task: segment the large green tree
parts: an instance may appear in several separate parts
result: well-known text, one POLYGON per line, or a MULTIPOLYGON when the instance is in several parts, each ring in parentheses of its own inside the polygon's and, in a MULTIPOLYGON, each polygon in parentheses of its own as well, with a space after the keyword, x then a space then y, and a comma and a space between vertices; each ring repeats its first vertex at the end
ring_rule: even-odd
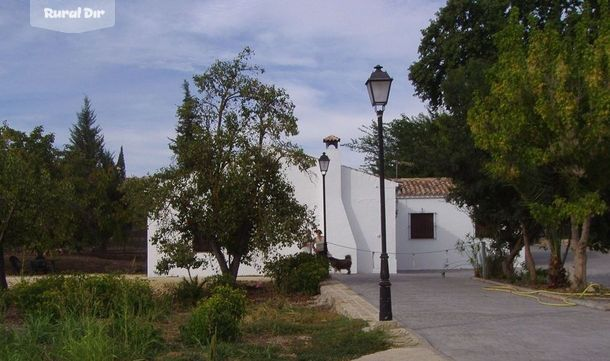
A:
MULTIPOLYGON (((489 74, 491 89, 488 94, 477 99, 469 114, 469 122, 478 146, 488 151, 492 157, 488 167, 494 175, 514 185, 522 195, 538 221, 547 228, 547 237, 564 219, 570 223, 570 240, 575 258, 571 278, 573 288, 582 288, 586 283, 586 254, 593 216, 603 214, 607 207, 600 194, 609 186, 610 173, 608 169, 610 136, 610 83, 608 59, 610 59, 610 28, 608 3, 604 2, 596 8, 590 1, 564 15, 567 26, 562 28, 553 23, 529 31, 520 23, 515 8, 511 12, 511 23, 495 38, 499 49, 498 62, 493 66, 489 74), (532 192, 531 184, 542 184, 544 197, 532 192), (549 174, 554 178, 553 183, 545 182, 549 174)), ((553 252, 557 263, 558 252, 553 252)))
MULTIPOLYGON (((413 118, 403 117, 392 122, 388 127, 388 150, 386 174, 393 174, 398 168, 398 176, 447 176, 452 178, 456 186, 451 193, 451 200, 470 209, 474 220, 486 236, 494 240, 493 247, 500 253, 505 253, 504 269, 507 276, 512 273, 512 258, 523 244, 528 244, 540 234, 540 228, 532 218, 529 208, 525 206, 521 196, 512 185, 492 177, 484 166, 490 158, 490 154, 476 146, 466 120, 467 111, 472 107, 475 94, 485 95, 489 90, 489 84, 484 73, 496 62, 498 55, 493 36, 506 26, 509 8, 519 7, 519 21, 531 30, 551 23, 563 26, 565 12, 578 6, 583 2, 570 0, 554 1, 498 0, 450 0, 438 12, 428 27, 422 30, 422 39, 419 48, 419 59, 409 67, 409 75, 418 96, 427 103, 431 114, 413 118)), ((372 144, 371 148, 361 147, 374 161, 374 138, 365 136, 355 141, 361 145, 372 144)), ((533 259, 526 246, 526 258, 531 278, 535 279, 533 259)), ((367 160, 367 165, 374 170, 375 164, 367 160)))
POLYGON ((37 127, 28 134, 12 129, 5 123, 0 128, 0 288, 7 288, 4 264, 4 251, 6 247, 27 249, 41 252, 55 246, 61 246, 66 239, 70 239, 73 224, 68 207, 73 196, 70 185, 62 179, 58 161, 58 151, 53 147, 54 135, 45 134, 42 127, 37 127))
POLYGON ((284 179, 282 167, 289 164, 305 167, 311 165, 311 160, 305 157, 301 149, 289 141, 289 137, 297 134, 297 120, 293 113, 294 106, 286 92, 272 85, 262 83, 259 79, 262 69, 249 63, 251 52, 247 47, 234 60, 216 61, 202 74, 192 77, 199 96, 190 93, 188 82, 184 83, 184 101, 177 111, 178 121, 176 139, 169 145, 175 155, 176 163, 158 176, 158 187, 155 191, 156 205, 153 213, 160 227, 152 239, 163 254, 157 270, 166 272, 170 267, 197 268, 208 258, 197 255, 197 251, 206 251, 223 274, 236 277, 241 263, 250 263, 255 256, 269 256, 279 247, 301 242, 311 228, 309 211, 295 200, 293 187, 284 179))
POLYGON ((70 143, 66 146, 65 157, 65 175, 71 181, 78 197, 73 205, 74 215, 77 226, 73 245, 78 249, 87 246, 92 246, 101 250, 105 249, 110 238, 116 234, 121 222, 117 210, 122 195, 119 190, 121 179, 124 169, 117 168, 114 162, 112 153, 105 148, 103 135, 101 129, 96 123, 96 115, 89 98, 85 97, 81 110, 77 115, 77 120, 70 131, 70 143))

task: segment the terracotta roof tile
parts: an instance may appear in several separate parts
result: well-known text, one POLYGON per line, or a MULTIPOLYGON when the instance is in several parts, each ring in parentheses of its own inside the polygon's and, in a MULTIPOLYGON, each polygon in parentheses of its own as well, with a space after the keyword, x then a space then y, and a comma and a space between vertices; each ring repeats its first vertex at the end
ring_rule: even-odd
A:
POLYGON ((453 186, 452 180, 449 178, 402 178, 393 180, 400 184, 397 188, 397 198, 424 198, 428 197, 432 198, 437 197, 446 197, 453 186))

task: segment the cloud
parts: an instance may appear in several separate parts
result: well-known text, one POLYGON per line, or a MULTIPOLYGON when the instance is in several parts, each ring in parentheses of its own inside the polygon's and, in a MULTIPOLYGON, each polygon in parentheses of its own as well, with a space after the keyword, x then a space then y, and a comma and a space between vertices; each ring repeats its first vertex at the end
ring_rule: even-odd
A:
MULTIPOLYGON (((301 133, 296 139, 306 150, 315 154, 322 149, 321 139, 330 133, 338 135, 346 142, 359 135, 358 128, 374 118, 364 85, 374 65, 380 62, 395 80, 385 119, 389 121, 402 113, 415 114, 425 110, 407 79, 407 67, 416 59, 421 29, 426 26, 442 1, 373 1, 363 0, 341 1, 220 0, 198 1, 133 0, 116 2, 116 27, 80 34, 63 34, 30 27, 28 1, 7 1, 0 4, 0 33, 4 34, 0 54, 0 82, 11 85, 0 88, 0 119, 7 119, 23 129, 41 123, 57 134, 58 143, 67 141, 69 129, 86 93, 91 97, 110 148, 116 152, 121 145, 125 146, 128 165, 137 174, 143 174, 168 164, 171 158, 166 143, 175 126, 175 109, 181 98, 180 83, 195 73, 202 72, 215 58, 231 58, 248 44, 256 51, 254 62, 265 67, 264 80, 286 88, 295 104, 301 133)), ((350 155, 346 157, 357 167, 363 156, 350 155)))

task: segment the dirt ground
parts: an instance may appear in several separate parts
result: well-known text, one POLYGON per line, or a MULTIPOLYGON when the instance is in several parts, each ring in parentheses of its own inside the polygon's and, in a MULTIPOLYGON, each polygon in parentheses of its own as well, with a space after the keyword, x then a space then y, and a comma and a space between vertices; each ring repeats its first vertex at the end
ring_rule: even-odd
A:
MULTIPOLYGON (((46 257, 47 262, 54 271, 53 273, 63 274, 68 273, 111 273, 134 274, 141 274, 146 272, 146 253, 141 251, 108 251, 103 253, 96 252, 80 253, 66 253, 62 254, 56 253, 50 255, 46 257)), ((17 275, 20 273, 15 271, 9 261, 9 257, 14 255, 22 261, 24 274, 29 275, 34 274, 30 267, 30 263, 36 256, 32 254, 22 254, 18 252, 11 252, 5 252, 5 269, 8 275, 17 275)))

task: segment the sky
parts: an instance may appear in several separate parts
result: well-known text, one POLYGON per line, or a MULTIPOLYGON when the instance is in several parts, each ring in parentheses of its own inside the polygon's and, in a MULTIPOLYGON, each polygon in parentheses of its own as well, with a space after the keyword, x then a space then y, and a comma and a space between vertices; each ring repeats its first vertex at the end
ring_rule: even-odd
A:
MULTIPOLYGON (((169 165, 173 159, 167 144, 175 133, 176 109, 182 98, 181 83, 204 71, 216 59, 231 59, 247 45, 256 52, 252 62, 265 68, 263 80, 286 89, 294 104, 300 132, 294 139, 309 155, 318 156, 325 150, 321 139, 330 134, 340 137, 343 144, 361 135, 359 128, 370 123, 375 116, 364 84, 376 64, 381 64, 394 80, 384 118, 386 122, 403 114, 414 115, 426 111, 425 105, 414 94, 414 90, 408 79, 408 66, 416 61, 421 32, 445 1, 409 0, 327 0, 323 1, 283 0, 116 0, 115 26, 74 35, 32 27, 30 23, 30 5, 28 0, 1 0, 0 5, 0 121, 7 121, 10 126, 27 132, 39 124, 56 135, 56 146, 62 148, 68 142, 70 129, 86 95, 90 97, 108 149, 117 155, 123 145, 128 175, 142 176, 169 165)), ((357 168, 362 165, 363 156, 343 147, 344 164, 357 168)))

